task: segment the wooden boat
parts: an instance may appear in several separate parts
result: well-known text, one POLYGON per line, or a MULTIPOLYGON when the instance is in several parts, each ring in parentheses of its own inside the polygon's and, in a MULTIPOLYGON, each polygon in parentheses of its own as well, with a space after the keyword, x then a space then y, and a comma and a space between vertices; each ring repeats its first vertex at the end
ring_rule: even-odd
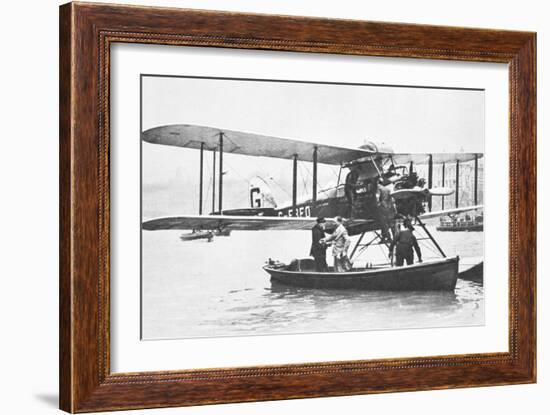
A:
POLYGON ((336 289, 374 290, 385 291, 406 291, 454 290, 457 283, 459 256, 452 258, 447 258, 400 267, 376 266, 369 268, 354 268, 350 271, 342 273, 333 272, 331 267, 328 272, 316 272, 313 259, 306 259, 296 260, 287 265, 279 262, 270 261, 263 268, 271 277, 272 282, 288 285, 307 288, 336 289))

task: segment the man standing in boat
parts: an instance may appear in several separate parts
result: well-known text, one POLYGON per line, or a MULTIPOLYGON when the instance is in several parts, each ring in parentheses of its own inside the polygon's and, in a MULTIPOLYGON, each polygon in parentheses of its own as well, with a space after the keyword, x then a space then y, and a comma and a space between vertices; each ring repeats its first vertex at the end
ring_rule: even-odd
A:
POLYGON ((312 229, 312 242, 310 251, 310 255, 314 258, 315 262, 316 271, 321 272, 328 272, 328 266, 326 260, 326 245, 323 241, 325 237, 324 229, 326 221, 324 217, 318 217, 317 222, 312 229))
POLYGON ((352 266, 347 254, 351 241, 346 228, 344 226, 342 217, 338 216, 335 218, 338 225, 333 233, 324 239, 325 244, 333 242, 334 271, 337 272, 345 272, 350 270, 352 266))
POLYGON ((407 265, 413 265, 413 247, 420 264, 422 261, 421 251, 416 238, 413 233, 413 228, 409 219, 405 219, 403 223, 403 227, 398 223, 398 229, 389 247, 389 254, 391 259, 393 259, 394 246, 396 248, 395 257, 395 266, 402 266, 406 260, 407 265))

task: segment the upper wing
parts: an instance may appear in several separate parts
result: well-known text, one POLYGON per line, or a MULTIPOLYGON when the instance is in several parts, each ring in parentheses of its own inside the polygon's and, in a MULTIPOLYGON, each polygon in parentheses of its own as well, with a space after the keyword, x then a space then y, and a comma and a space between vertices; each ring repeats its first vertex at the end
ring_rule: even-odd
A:
POLYGON ((296 154, 299 160, 312 162, 315 147, 317 150, 317 159, 318 163, 338 165, 361 158, 377 154, 376 152, 365 150, 324 145, 301 141, 243 132, 196 125, 169 125, 157 127, 142 132, 141 136, 144 141, 151 143, 198 149, 200 149, 203 142, 205 150, 214 150, 218 149, 220 134, 223 134, 223 153, 234 153, 255 156, 261 156, 288 159, 293 159, 296 154))
POLYGON ((403 164, 411 162, 422 165, 429 163, 430 154, 432 156, 432 163, 436 164, 471 161, 477 158, 479 159, 483 157, 483 153, 435 153, 429 154, 417 153, 395 153, 393 154, 388 154, 388 157, 391 157, 396 164, 403 164))
POLYGON ((463 212, 475 210, 484 208, 483 207, 483 205, 473 205, 475 206, 462 207, 460 208, 448 209, 440 211, 430 212, 425 213, 419 216, 420 219, 427 219, 436 217, 445 216, 453 214, 457 214, 463 212))
MULTIPOLYGON (((186 215, 188 216, 169 217, 165 217, 146 220, 142 223, 142 229, 147 230, 185 230, 189 229, 202 230, 245 230, 249 231, 258 230, 309 230, 316 222, 316 218, 312 217, 282 217, 248 216, 210 215, 206 216, 198 215, 186 215)), ((360 229, 365 225, 372 223, 370 220, 354 220, 346 221, 346 226, 354 230, 360 229)), ((335 228, 335 220, 328 218, 326 219, 329 228, 335 228)))

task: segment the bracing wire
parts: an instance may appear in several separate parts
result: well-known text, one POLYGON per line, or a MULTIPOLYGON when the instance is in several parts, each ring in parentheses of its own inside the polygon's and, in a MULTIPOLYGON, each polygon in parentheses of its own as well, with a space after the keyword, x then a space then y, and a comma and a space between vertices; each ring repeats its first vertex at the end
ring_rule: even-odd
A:
POLYGON ((249 180, 239 173, 239 171, 232 166, 227 160, 224 160, 224 164, 226 164, 232 171, 232 172, 236 173, 237 176, 244 181, 250 186, 251 184, 250 180, 249 180))
POLYGON ((338 179, 339 177, 339 176, 338 172, 336 172, 333 166, 329 166, 330 171, 334 174, 335 178, 338 179))
MULTIPOLYGON (((320 182, 317 178, 317 188, 320 189, 325 189, 326 187, 320 183, 320 182)), ((311 178, 313 181, 313 176, 309 169, 305 166, 304 167, 307 173, 311 178)))
POLYGON ((272 176, 268 174, 264 174, 263 176, 267 177, 268 180, 279 188, 282 192, 286 194, 287 197, 291 198, 291 197, 290 193, 277 182, 272 176))
POLYGON ((387 252, 384 250, 385 244, 383 248, 382 244, 378 244, 378 246, 382 254, 387 257, 387 252))
MULTIPOLYGON (((421 250, 425 248, 435 255, 435 257, 439 257, 440 255, 439 251, 438 251, 429 243, 424 240, 419 240, 421 241, 416 241, 418 242, 420 247, 421 247, 421 250)), ((424 231, 425 236, 427 236, 427 235, 424 231)))
POLYGON ((420 241, 420 243, 421 249, 426 248, 433 254, 437 257, 439 256, 439 252, 435 250, 432 246, 427 243, 423 241, 420 241))
MULTIPOLYGON (((210 174, 209 172, 207 181, 208 183, 207 190, 204 197, 203 198, 203 203, 209 200, 210 193, 212 186, 213 177, 211 173, 210 174)), ((212 163, 212 160, 211 161, 212 163)))
POLYGON ((248 200, 248 190, 251 185, 252 184, 250 180, 245 177, 235 168, 226 160, 224 160, 224 162, 230 170, 238 176, 241 180, 247 184, 247 188, 245 192, 244 192, 239 200, 242 202, 244 202, 244 206, 248 205, 249 201, 248 200))
POLYGON ((211 176, 210 178, 209 176, 210 180, 208 180, 208 184, 207 191, 204 198, 206 200, 208 200, 209 197, 212 184, 211 181, 212 183, 211 176))
POLYGON ((298 166, 299 166, 300 176, 302 180, 303 186, 303 190, 304 194, 308 195, 308 189, 306 177, 303 176, 305 176, 303 173, 304 166, 299 163, 298 166))

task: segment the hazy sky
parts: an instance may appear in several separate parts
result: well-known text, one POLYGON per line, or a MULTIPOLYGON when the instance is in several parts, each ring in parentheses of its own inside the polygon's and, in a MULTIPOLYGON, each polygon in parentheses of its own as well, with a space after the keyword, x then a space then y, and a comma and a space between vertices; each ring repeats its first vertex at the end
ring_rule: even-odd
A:
MULTIPOLYGON (((356 85, 307 84, 299 83, 157 77, 143 76, 142 81, 142 130, 167 124, 195 124, 257 133, 267 135, 349 147, 359 146, 366 141, 385 142, 397 152, 484 152, 484 91, 356 85)), ((168 214, 197 214, 198 207, 199 150, 188 149, 143 143, 143 207, 144 217, 168 214)), ((224 208, 242 207, 248 204, 248 180, 258 175, 268 181, 279 204, 290 199, 292 172, 292 161, 227 154, 224 158, 226 174, 224 178, 224 208)), ((306 196, 311 186, 311 163, 299 163, 299 195, 306 196)), ((321 165, 319 175, 320 186, 327 186, 336 181, 337 169, 321 165)), ((206 158, 205 181, 211 178, 212 163, 209 153, 206 158)), ((207 183, 204 191, 210 195, 207 183)))

